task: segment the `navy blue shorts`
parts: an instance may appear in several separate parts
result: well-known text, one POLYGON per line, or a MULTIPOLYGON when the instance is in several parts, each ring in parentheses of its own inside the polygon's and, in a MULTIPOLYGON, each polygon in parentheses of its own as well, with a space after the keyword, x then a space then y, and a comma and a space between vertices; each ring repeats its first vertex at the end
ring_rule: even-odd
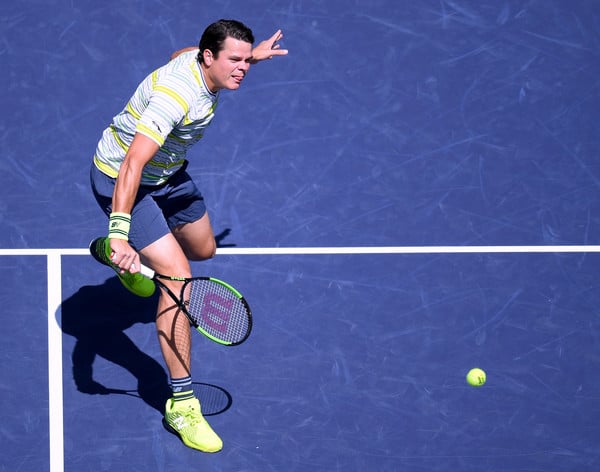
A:
MULTIPOLYGON (((203 196, 187 172, 183 170, 171 177, 165 184, 158 187, 152 186, 140 186, 131 215, 131 225, 129 235, 129 243, 138 251, 168 234, 173 228, 183 224, 195 222, 205 215, 206 209, 203 196)), ((112 212, 112 198, 116 180, 103 173, 92 163, 90 175, 92 189, 96 200, 107 216, 112 212)))

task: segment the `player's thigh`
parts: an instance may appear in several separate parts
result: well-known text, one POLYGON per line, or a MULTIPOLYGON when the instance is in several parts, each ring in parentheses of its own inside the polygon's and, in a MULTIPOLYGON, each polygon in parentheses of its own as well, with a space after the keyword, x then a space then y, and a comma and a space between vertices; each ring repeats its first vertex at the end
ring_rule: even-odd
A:
POLYGON ((216 243, 212 227, 208 213, 206 211, 201 218, 195 221, 179 225, 172 229, 172 233, 178 242, 186 256, 191 260, 203 260, 211 258, 216 254, 216 243))
POLYGON ((171 232, 180 245, 185 255, 191 260, 204 260, 214 256, 216 249, 216 244, 212 228, 203 197, 193 180, 187 173, 183 172, 173 177, 162 193, 154 195, 163 212, 171 232))
POLYGON ((191 269, 188 259, 179 243, 172 233, 168 233, 146 246, 139 252, 142 262, 150 267, 157 272, 165 275, 181 277, 191 277, 191 269))

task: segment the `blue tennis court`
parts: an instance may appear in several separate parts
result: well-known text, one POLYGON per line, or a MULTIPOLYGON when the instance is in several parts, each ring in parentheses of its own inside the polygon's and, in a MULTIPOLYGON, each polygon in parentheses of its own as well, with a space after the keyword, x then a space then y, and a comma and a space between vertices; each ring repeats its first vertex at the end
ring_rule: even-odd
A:
POLYGON ((0 342, 1 471, 164 471, 188 469, 222 471, 534 471, 597 470, 600 466, 600 261, 600 173, 598 124, 600 117, 600 7, 593 2, 464 0, 281 2, 116 2, 20 0, 2 8, 2 85, 5 114, 0 141, 4 165, 0 190, 0 294, 5 320, 0 342), (200 335, 193 337, 193 384, 207 418, 225 442, 222 452, 207 455, 187 448, 160 421, 170 390, 154 327, 155 299, 139 299, 125 291, 111 271, 87 256, 88 241, 106 232, 106 221, 90 191, 88 171, 99 135, 145 75, 168 60, 173 50, 196 44, 204 27, 218 18, 237 18, 248 24, 260 41, 281 27, 288 56, 254 66, 238 92, 222 92, 216 119, 190 155, 189 171, 204 193, 220 247, 214 260, 193 264, 194 273, 224 279, 240 289, 252 307, 255 327, 246 344, 223 348, 200 335), (478 389, 467 385, 465 375, 473 366, 487 370, 487 383, 478 389))

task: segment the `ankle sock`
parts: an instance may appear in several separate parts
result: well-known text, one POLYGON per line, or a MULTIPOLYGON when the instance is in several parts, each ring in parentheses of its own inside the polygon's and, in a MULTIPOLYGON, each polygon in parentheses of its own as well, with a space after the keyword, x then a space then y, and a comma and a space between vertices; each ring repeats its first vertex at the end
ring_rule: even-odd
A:
POLYGON ((171 388, 173 393, 173 397, 174 401, 178 401, 187 400, 193 398, 194 394, 192 386, 192 380, 190 376, 185 377, 177 379, 171 379, 171 388))

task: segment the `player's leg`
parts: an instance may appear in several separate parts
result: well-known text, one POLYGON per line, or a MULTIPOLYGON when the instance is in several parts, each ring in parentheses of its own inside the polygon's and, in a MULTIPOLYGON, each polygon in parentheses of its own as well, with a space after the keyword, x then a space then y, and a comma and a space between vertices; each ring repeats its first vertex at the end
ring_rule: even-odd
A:
MULTIPOLYGON (((171 233, 164 236, 143 249, 140 254, 144 262, 159 273, 184 277, 191 277, 191 272, 188 260, 204 260, 214 256, 216 249, 216 245, 208 214, 206 211, 201 218, 193 222, 182 224, 174 228, 171 233)), ((172 378, 180 378, 186 375, 190 376, 190 341, 189 326, 184 315, 177 310, 176 306, 168 295, 161 293, 159 300, 157 319, 157 330, 164 358, 172 378)), ((162 281, 170 284, 169 288, 175 293, 179 293, 182 285, 178 282, 170 282, 162 281)))
MULTIPOLYGON (((202 416, 200 404, 193 391, 191 373, 191 330, 189 321, 170 297, 161 290, 158 305, 156 323, 157 332, 162 353, 169 372, 173 396, 166 402, 164 422, 168 429, 177 434, 188 447, 207 452, 216 452, 222 449, 222 441, 202 416)), ((154 268, 157 272, 185 277, 191 276, 189 263, 181 247, 173 235, 169 233, 142 249, 140 253, 143 262, 154 268)), ((181 282, 162 281, 175 293, 179 293, 181 289, 181 282)))
MULTIPOLYGON (((155 218, 156 224, 163 226, 160 231, 167 233, 139 251, 143 261, 159 273, 183 277, 192 277, 189 260, 201 260, 213 257, 216 249, 215 239, 203 198, 201 194, 187 173, 184 172, 173 178, 168 185, 152 194, 153 199, 166 219, 155 218)), ((190 350, 189 327, 186 323, 184 315, 178 311, 168 295, 161 294, 158 307, 157 326, 162 351, 172 378, 179 378, 190 375, 190 350)), ((170 282, 169 288, 175 293, 179 293, 181 289, 181 282, 170 282)), ((146 231, 155 231, 154 227, 146 231)))
MULTIPOLYGON (((165 236, 140 253, 150 266, 160 273, 185 277, 191 277, 190 267, 188 260, 205 260, 213 257, 216 251, 216 244, 208 213, 205 212, 201 218, 193 222, 182 224, 172 229, 172 233, 165 236), (166 267, 162 257, 164 253, 170 255, 166 267)), ((178 312, 171 299, 163 293, 159 300, 157 327, 162 350, 165 360, 173 378, 179 378, 190 375, 190 342, 189 325, 184 315, 178 312)), ((179 293, 180 287, 175 287, 174 293, 179 293)))
MULTIPOLYGON (((160 273, 185 277, 192 276, 188 259, 198 260, 212 257, 215 252, 215 240, 202 196, 187 173, 181 173, 170 181, 162 190, 153 193, 153 198, 160 208, 170 229, 169 233, 158 239, 140 251, 143 260, 160 273)), ((191 339, 189 322, 167 295, 162 294, 159 300, 157 328, 162 351, 170 373, 173 396, 167 402, 165 410, 165 422, 169 429, 178 434, 187 446, 207 452, 216 452, 222 448, 222 442, 202 416, 200 404, 192 389, 191 368, 191 339)), ((172 290, 178 294, 181 289, 180 285, 172 290)))
POLYGON ((198 261, 209 259, 215 256, 216 250, 216 242, 208 213, 205 213, 201 218, 193 222, 188 223, 177 226, 171 231, 177 240, 186 256, 189 260, 198 261))
POLYGON ((171 232, 179 244, 185 255, 190 261, 200 261, 212 258, 215 254, 217 245, 209 217, 204 202, 204 198, 187 172, 181 172, 171 178, 166 186, 158 192, 153 193, 154 199, 161 209, 166 219, 171 232))
MULTIPOLYGON (((171 378, 180 378, 190 376, 191 372, 190 362, 191 338, 189 322, 171 298, 161 290, 159 295, 156 322, 157 333, 162 353, 171 378)), ((184 277, 190 277, 191 273, 189 263, 179 244, 172 234, 169 232, 140 251, 140 256, 144 264, 149 266, 159 273, 184 277)), ((174 294, 179 294, 181 287, 181 282, 163 280, 163 281, 174 294)))

